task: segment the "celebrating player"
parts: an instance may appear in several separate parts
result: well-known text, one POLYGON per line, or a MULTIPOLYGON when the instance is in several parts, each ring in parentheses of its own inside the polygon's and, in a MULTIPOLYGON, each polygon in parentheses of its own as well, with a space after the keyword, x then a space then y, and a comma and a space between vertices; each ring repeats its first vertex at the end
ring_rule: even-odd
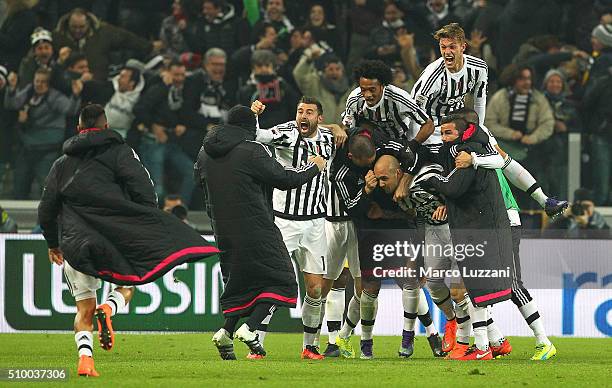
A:
MULTIPOLYGON (((328 182, 327 171, 322 171, 313 181, 294 189, 285 191, 274 190, 273 199, 275 222, 281 232, 288 251, 296 260, 303 274, 306 287, 306 293, 302 306, 302 317, 304 332, 302 358, 319 360, 324 358, 314 344, 321 321, 323 277, 327 270, 327 244, 325 232, 326 200, 326 193, 328 182)), ((330 161, 335 151, 334 139, 331 130, 318 126, 323 120, 322 106, 317 99, 310 97, 302 97, 297 107, 295 120, 278 125, 270 129, 257 129, 257 141, 275 146, 277 160, 284 166, 290 168, 299 168, 312 156, 320 156, 330 161)), ((255 101, 250 108, 259 115, 263 113, 265 106, 259 101, 255 101)), ((266 335, 262 331, 261 338, 266 335)))
MULTIPOLYGON (((442 57, 427 66, 413 88, 411 95, 418 105, 432 118, 435 125, 439 126, 443 117, 465 106, 465 98, 467 94, 472 94, 474 98, 474 109, 478 114, 480 126, 484 129, 483 124, 485 119, 488 69, 486 62, 481 59, 465 54, 466 44, 465 33, 458 23, 451 23, 436 31, 434 38, 438 41, 442 57)), ((483 164, 491 168, 501 168, 504 174, 512 184, 531 195, 545 210, 550 217, 562 212, 568 205, 568 201, 560 201, 546 196, 533 176, 521 165, 504 152, 498 145, 493 136, 491 136, 490 145, 485 153, 478 155, 462 154, 462 159, 465 163, 469 158, 475 166, 483 164), (498 152, 504 158, 498 157, 498 152)), ((429 138, 428 143, 440 143, 440 132, 437 131, 429 138)))
POLYGON ((97 319, 100 343, 103 349, 110 350, 114 344, 114 335, 111 318, 130 301, 134 289, 127 286, 152 282, 177 265, 219 253, 217 249, 211 246, 195 231, 176 217, 157 208, 157 200, 150 177, 133 150, 127 146, 119 133, 109 130, 104 110, 100 105, 92 104, 84 107, 80 113, 78 126, 79 134, 67 140, 63 147, 64 155, 56 160, 47 177, 38 210, 39 221, 49 248, 49 257, 52 263, 64 266, 64 273, 70 290, 76 301, 77 312, 74 323, 75 335, 79 356, 78 374, 82 376, 99 376, 94 366, 92 330, 94 313, 97 319), (106 302, 96 309, 96 290, 101 287, 100 278, 126 287, 117 287, 110 293, 106 302))

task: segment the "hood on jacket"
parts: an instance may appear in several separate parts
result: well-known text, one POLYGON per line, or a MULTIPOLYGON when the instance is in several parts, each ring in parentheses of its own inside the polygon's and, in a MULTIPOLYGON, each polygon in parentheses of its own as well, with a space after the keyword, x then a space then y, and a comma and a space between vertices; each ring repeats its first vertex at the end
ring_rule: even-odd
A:
POLYGON ((216 158, 224 156, 241 143, 247 140, 255 140, 255 133, 252 133, 240 127, 232 125, 225 124, 213 127, 206 136, 203 142, 203 147, 206 153, 213 158, 216 158))
MULTIPOLYGON (((60 17, 56 26, 56 31, 61 34, 66 36, 73 40, 73 39, 69 31, 68 25, 70 14, 70 12, 60 17)), ((101 22, 94 14, 90 12, 86 12, 86 16, 88 20, 90 28, 86 36, 87 37, 91 37, 94 33, 94 32, 100 28, 101 22)))
POLYGON ((124 143, 123 137, 115 131, 108 129, 92 129, 78 134, 66 140, 63 145, 63 151, 66 155, 75 156, 84 154, 96 148, 108 146, 114 144, 119 144, 124 143))

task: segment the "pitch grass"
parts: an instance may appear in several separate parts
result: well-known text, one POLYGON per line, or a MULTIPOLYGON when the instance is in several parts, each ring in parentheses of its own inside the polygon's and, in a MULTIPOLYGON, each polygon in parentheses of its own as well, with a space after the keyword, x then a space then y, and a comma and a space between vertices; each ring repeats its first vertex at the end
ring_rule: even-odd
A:
MULTIPOLYGON (((533 338, 510 338, 514 351, 506 358, 484 362, 463 362, 433 359, 425 337, 417 337, 415 355, 409 360, 396 358, 400 337, 376 337, 374 343, 375 360, 363 360, 329 359, 317 362, 300 360, 301 334, 273 334, 266 338, 267 359, 262 361, 244 359, 247 347, 241 343, 236 343, 237 362, 221 361, 211 341, 212 333, 197 334, 117 334, 115 348, 109 353, 99 348, 96 339, 94 357, 100 378, 84 378, 76 376, 77 360, 73 334, 0 334, 0 368, 42 368, 57 367, 68 368, 70 374, 68 385, 80 385, 114 387, 162 386, 175 388, 187 386, 218 387, 282 386, 287 387, 351 387, 434 386, 457 387, 498 386, 612 386, 612 338, 600 339, 553 338, 559 354, 548 362, 535 362, 529 360, 533 352, 533 338)), ((353 344, 358 348, 358 340, 354 335, 353 344)), ((34 385, 61 384, 66 386, 66 382, 34 385)))

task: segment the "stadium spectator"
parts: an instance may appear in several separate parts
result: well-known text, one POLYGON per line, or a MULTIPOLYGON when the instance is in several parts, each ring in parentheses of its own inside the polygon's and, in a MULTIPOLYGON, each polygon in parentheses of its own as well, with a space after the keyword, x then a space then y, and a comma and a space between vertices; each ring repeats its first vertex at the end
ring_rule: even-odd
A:
POLYGON ((188 24, 189 19, 189 15, 181 0, 174 0, 172 7, 172 14, 163 19, 160 30, 159 37, 164 47, 165 53, 175 57, 179 56, 181 53, 191 51, 191 49, 187 43, 184 34, 188 24))
POLYGON ((239 89, 237 99, 239 104, 250 106, 253 101, 258 100, 262 102, 266 107, 266 115, 261 116, 259 123, 261 128, 271 128, 276 125, 290 120, 295 116, 294 108, 297 104, 299 97, 294 89, 282 78, 277 75, 275 71, 275 64, 276 58, 273 52, 269 50, 256 50, 252 56, 252 72, 250 77, 245 86, 239 89))
POLYGON ((112 1, 106 0, 39 0, 35 8, 40 24, 51 31, 56 25, 61 16, 76 8, 81 8, 92 13, 99 19, 108 21, 116 19, 112 8, 112 1))
POLYGON ((75 115, 80 105, 80 96, 83 86, 82 82, 78 80, 72 81, 72 95, 67 97, 57 90, 50 87, 51 71, 41 67, 35 73, 33 82, 24 89, 17 90, 17 77, 14 73, 9 78, 4 103, 7 108, 19 110, 18 119, 18 124, 20 128, 18 132, 21 143, 21 147, 15 163, 15 170, 14 195, 15 199, 29 199, 33 179, 42 187, 43 182, 59 152, 63 141, 67 116, 75 115))
POLYGON ((113 50, 124 49, 132 49, 138 56, 143 57, 152 51, 161 49, 161 42, 152 43, 126 30, 101 21, 93 14, 77 8, 62 17, 59 21, 57 27, 53 33, 53 42, 56 50, 65 46, 70 48, 73 53, 83 53, 88 61, 95 79, 106 80, 108 75, 110 60, 110 54, 113 50))
POLYGON ((1 205, 0 208, 0 233, 18 233, 18 226, 17 224, 2 207, 1 205))
POLYGON ((221 0, 204 0, 202 4, 202 8, 200 17, 190 23, 184 33, 185 38, 190 48, 197 53, 204 53, 210 48, 215 47, 222 48, 229 56, 239 48, 248 44, 249 28, 245 20, 237 15, 234 6, 221 0))
POLYGON ((316 96, 323 108, 325 123, 341 123, 341 116, 345 109, 346 101, 351 90, 348 78, 345 73, 344 66, 339 58, 334 55, 326 55, 321 59, 322 65, 322 71, 318 70, 315 65, 315 60, 318 54, 315 52, 311 52, 310 56, 304 54, 293 71, 293 75, 302 94, 308 96, 316 96))
POLYGON ((407 33, 407 28, 403 19, 405 15, 398 5, 395 1, 386 1, 384 5, 384 9, 382 25, 380 25, 371 31, 369 40, 368 57, 372 59, 379 59, 390 65, 400 59, 400 48, 398 42, 398 36, 407 33))
POLYGON ((325 44, 329 46, 339 55, 343 55, 344 51, 344 48, 339 38, 339 34, 336 26, 332 24, 328 21, 325 9, 322 4, 315 4, 310 7, 309 17, 307 22, 304 27, 312 33, 315 41, 318 42, 325 42, 325 44))
POLYGON ((274 28, 278 36, 278 46, 285 51, 289 48, 289 42, 290 34, 295 27, 286 15, 285 0, 267 0, 265 3, 265 10, 262 18, 255 24, 254 29, 258 29, 262 24, 271 24, 274 28))
POLYGON ((164 167, 166 160, 171 164, 180 181, 180 193, 185 202, 189 205, 194 187, 193 176, 193 161, 178 144, 178 140, 188 131, 183 115, 184 103, 184 88, 186 72, 185 66, 177 62, 173 62, 169 67, 170 83, 162 82, 149 87, 141 96, 133 110, 138 128, 143 134, 139 148, 142 161, 149 171, 155 186, 155 190, 159 198, 163 197, 165 191, 164 172, 164 167))
POLYGON ((244 46, 237 50, 231 57, 231 62, 232 66, 230 69, 231 73, 238 78, 240 85, 244 84, 249 77, 249 73, 251 68, 251 58, 255 50, 272 50, 275 54, 283 53, 283 51, 277 48, 277 39, 278 35, 273 25, 269 23, 262 23, 257 25, 253 30, 253 34, 255 38, 254 44, 244 46))
POLYGON ((534 69, 535 76, 534 83, 538 85, 542 84, 544 77, 548 71, 559 66, 562 63, 577 58, 588 59, 589 55, 585 52, 578 50, 567 50, 567 46, 563 47, 557 36, 553 35, 542 35, 530 38, 528 41, 520 46, 519 51, 513 59, 513 63, 518 64, 525 64, 534 69))
MULTIPOLYGON (((604 25, 600 24, 593 29, 591 37, 591 41, 593 52, 594 61, 589 72, 589 80, 596 80, 602 76, 607 74, 609 66, 612 66, 612 24, 606 24, 604 25)), ((587 89, 593 84, 589 82, 587 85, 587 89)))
POLYGON ((198 130, 198 139, 194 143, 193 151, 195 151, 194 159, 206 133, 211 127, 224 121, 228 111, 231 106, 236 95, 236 86, 234 82, 226 79, 226 71, 227 57, 225 52, 219 48, 211 48, 205 53, 203 67, 188 78, 185 88, 185 103, 187 108, 184 113, 188 115, 189 125, 193 128, 198 130))
POLYGON ((30 47, 29 42, 29 38, 37 23, 36 15, 32 9, 32 2, 27 0, 7 0, 7 16, 0 28, 0 54, 6 65, 9 71, 16 71, 22 59, 27 53, 30 47))
POLYGON ((129 60, 119 74, 110 81, 107 81, 97 87, 97 91, 100 96, 97 100, 106 102, 104 107, 109 127, 119 133, 125 139, 134 119, 133 109, 137 102, 145 85, 145 81, 143 76, 144 66, 138 60, 129 60))
POLYGON ((23 58, 19 66, 19 88, 23 88, 32 82, 36 70, 40 67, 46 67, 52 69, 52 79, 55 79, 61 75, 62 69, 57 63, 54 57, 54 50, 52 44, 52 39, 51 32, 39 27, 34 30, 31 36, 31 42, 32 48, 29 54, 23 58))
POLYGON ((581 126, 576 106, 567 98, 568 90, 564 75, 559 71, 554 69, 547 72, 545 76, 542 89, 551 106, 554 118, 554 131, 552 136, 542 144, 543 150, 548 160, 555 161, 552 163, 544 163, 540 166, 542 170, 540 181, 544 191, 558 198, 566 198, 568 191, 568 132, 581 132, 581 126))
POLYGON ((601 213, 595 210, 595 203, 592 191, 584 188, 578 188, 574 194, 574 203, 558 218, 549 225, 545 234, 551 237, 580 238, 610 238, 610 228, 601 213))
MULTIPOLYGON (((505 70, 508 79, 506 83, 509 87, 497 91, 492 97, 487 107, 486 113, 485 124, 497 139, 501 148, 518 161, 524 162, 525 167, 530 171, 535 172, 538 180, 541 176, 541 158, 547 157, 538 152, 538 146, 553 134, 554 126, 554 118, 549 104, 544 94, 532 87, 533 72, 528 66, 512 66, 505 70)), ((531 204, 521 191, 518 196, 528 209, 531 204)))
POLYGON ((582 102, 582 108, 585 125, 590 138, 590 161, 594 193, 594 201, 598 205, 612 204, 610 196, 610 180, 612 176, 612 84, 612 65, 608 70, 608 74, 591 81, 592 85, 585 93, 582 102))

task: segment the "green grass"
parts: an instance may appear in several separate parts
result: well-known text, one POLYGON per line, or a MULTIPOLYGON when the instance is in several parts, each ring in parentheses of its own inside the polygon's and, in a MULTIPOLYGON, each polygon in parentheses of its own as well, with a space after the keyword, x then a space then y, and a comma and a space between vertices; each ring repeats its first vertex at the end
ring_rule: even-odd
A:
MULTIPOLYGON (((514 351, 506 358, 484 362, 459 362, 433 358, 424 337, 417 337, 415 355, 407 360, 396 358, 400 337, 375 337, 375 360, 367 361, 362 360, 330 359, 316 362, 300 360, 301 334, 271 334, 266 339, 267 359, 262 361, 245 360, 246 346, 240 343, 235 344, 239 360, 234 362, 221 361, 211 341, 211 333, 196 334, 173 334, 163 335, 118 334, 116 347, 109 353, 96 347, 94 355, 100 379, 75 377, 77 360, 73 334, 0 334, 0 368, 20 368, 66 367, 70 372, 69 385, 108 386, 166 386, 243 387, 247 386, 322 387, 383 387, 416 385, 453 387, 504 386, 612 386, 610 375, 612 364, 612 338, 600 339, 553 338, 559 354, 548 362, 534 362, 529 360, 533 352, 533 338, 510 338, 514 351)), ((353 336, 353 344, 358 347, 358 339, 353 336)))

